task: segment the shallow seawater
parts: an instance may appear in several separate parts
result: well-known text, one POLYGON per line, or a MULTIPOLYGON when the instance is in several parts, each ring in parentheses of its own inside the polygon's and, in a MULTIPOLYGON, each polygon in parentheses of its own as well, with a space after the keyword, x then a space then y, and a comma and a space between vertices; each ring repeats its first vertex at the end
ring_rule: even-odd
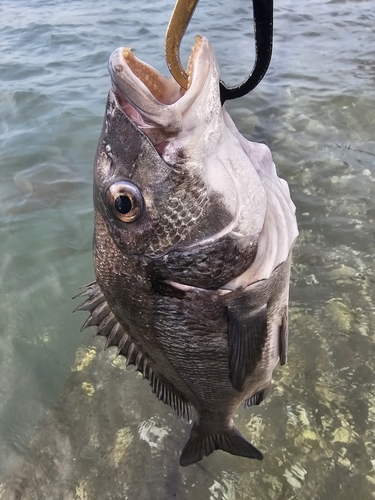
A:
MULTIPOLYGON (((174 1, 121 2, 34 0, 3 0, 0 11, 0 167, 0 499, 163 499, 346 500, 375 498, 375 96, 375 17, 372 0, 300 0, 275 0, 275 31, 273 59, 265 80, 251 95, 226 105, 240 131, 249 139, 269 144, 281 176, 288 180, 297 210, 300 234, 294 253, 291 289, 289 363, 275 371, 274 388, 264 403, 255 409, 238 409, 236 424, 266 456, 263 462, 250 461, 218 452, 185 470, 178 467, 178 457, 189 428, 151 394, 148 384, 110 350, 103 353, 103 339, 91 338, 90 332, 78 333, 85 316, 71 313, 78 288, 94 278, 91 253, 93 224, 92 191, 92 166, 110 82, 106 67, 109 53, 120 45, 132 46, 139 57, 166 73, 162 40, 174 1)), ((184 41, 182 58, 186 61, 195 33, 205 34, 213 43, 225 82, 232 85, 246 77, 254 57, 251 13, 243 1, 212 1, 200 2, 184 41)))

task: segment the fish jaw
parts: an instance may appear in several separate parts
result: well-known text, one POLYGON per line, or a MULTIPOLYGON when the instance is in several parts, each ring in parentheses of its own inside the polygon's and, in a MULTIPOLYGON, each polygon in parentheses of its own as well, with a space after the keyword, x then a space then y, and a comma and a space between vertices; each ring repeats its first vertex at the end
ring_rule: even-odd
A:
MULTIPOLYGON (((97 170, 104 172, 103 165, 108 164, 107 175, 96 175, 97 193, 116 179, 133 179, 144 195, 145 216, 134 224, 134 228, 144 224, 145 233, 136 252, 147 254, 165 278, 189 285, 216 289, 240 275, 250 266, 256 256, 258 236, 263 228, 266 209, 266 195, 260 178, 250 158, 244 151, 238 139, 226 125, 219 95, 219 72, 213 50, 207 38, 199 38, 190 60, 190 85, 186 92, 179 88, 175 82, 163 76, 121 48, 112 53, 109 64, 113 84, 108 103, 107 116, 97 155, 97 170), (224 261, 229 253, 233 258, 233 269, 220 274, 220 280, 210 276, 209 268, 203 270, 206 276, 201 279, 202 269, 194 273, 194 262, 199 254, 206 253, 206 263, 216 254, 216 262, 224 261), (147 166, 138 164, 135 175, 126 156, 134 156, 137 141, 129 140, 128 131, 131 127, 131 138, 137 129, 142 137, 142 149, 137 156, 147 160, 147 166), (185 266, 172 275, 168 271, 179 259, 185 266), (141 75, 142 71, 152 77, 154 87, 141 75), (114 152, 113 137, 120 146, 114 152), (146 138, 154 150, 146 147, 146 138), (103 147, 112 147, 109 155, 103 147), (160 92, 154 91, 157 85, 160 92)), ((135 245, 123 240, 138 232, 129 226, 128 237, 123 230, 122 248, 129 252, 135 245)), ((121 245, 121 226, 111 216, 110 221, 115 227, 118 236, 117 241, 121 245)), ((111 214, 105 209, 105 219, 111 214)))
POLYGON ((188 64, 189 83, 187 91, 179 86, 177 82, 171 77, 166 77, 149 65, 137 58, 128 48, 120 47, 111 54, 108 66, 112 79, 113 87, 123 109, 129 117, 150 139, 155 145, 171 137, 190 135, 193 129, 197 128, 197 109, 203 106, 204 113, 200 114, 199 119, 206 123, 211 123, 212 117, 219 114, 221 107, 219 96, 219 71, 214 53, 209 41, 204 37, 197 36, 188 64), (155 138, 154 129, 158 129, 161 137, 155 138))

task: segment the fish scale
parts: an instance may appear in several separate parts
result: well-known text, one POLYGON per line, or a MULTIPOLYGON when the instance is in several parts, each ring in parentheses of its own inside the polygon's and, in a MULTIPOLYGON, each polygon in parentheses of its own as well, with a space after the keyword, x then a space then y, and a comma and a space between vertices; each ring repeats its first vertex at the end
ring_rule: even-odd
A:
POLYGON ((233 422, 233 415, 241 403, 248 407, 261 402, 269 392, 275 365, 286 362, 288 326, 287 316, 291 251, 298 233, 294 207, 285 181, 279 179, 268 147, 244 140, 219 100, 219 73, 215 57, 208 40, 200 38, 191 58, 191 85, 185 93, 180 91, 177 83, 147 66, 159 91, 154 95, 140 82, 142 62, 133 56, 132 65, 136 63, 137 75, 132 72, 120 48, 111 55, 109 67, 114 87, 109 93, 103 127, 98 146, 94 174, 94 204, 95 210, 94 259, 96 282, 88 285, 85 292, 89 297, 79 308, 91 312, 83 327, 97 325, 97 333, 107 338, 106 347, 113 346, 148 380, 155 395, 187 421, 193 420, 192 430, 179 459, 182 467, 194 463, 218 449, 248 458, 263 459, 262 453, 243 437, 233 422), (168 104, 168 96, 178 97, 168 104))

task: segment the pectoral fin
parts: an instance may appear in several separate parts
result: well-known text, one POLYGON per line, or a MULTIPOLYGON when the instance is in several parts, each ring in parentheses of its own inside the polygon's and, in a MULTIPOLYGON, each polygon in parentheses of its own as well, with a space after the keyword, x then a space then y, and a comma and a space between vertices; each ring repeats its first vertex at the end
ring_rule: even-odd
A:
POLYGON ((228 309, 229 321, 228 337, 229 357, 229 375, 231 384, 236 390, 241 391, 245 380, 252 372, 261 358, 263 349, 267 336, 267 304, 253 311, 250 314, 242 315, 228 309))

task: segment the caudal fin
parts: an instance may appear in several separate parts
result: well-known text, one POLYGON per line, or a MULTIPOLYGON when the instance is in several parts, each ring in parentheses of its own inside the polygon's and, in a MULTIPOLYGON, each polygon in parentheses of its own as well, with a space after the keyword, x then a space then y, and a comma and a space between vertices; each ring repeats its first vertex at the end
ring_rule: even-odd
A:
POLYGON ((259 460, 263 459, 263 454, 246 439, 241 434, 235 426, 221 434, 208 434, 200 430, 198 426, 194 424, 187 442, 180 456, 180 464, 182 467, 190 465, 201 460, 204 456, 208 456, 216 450, 220 449, 231 454, 259 460))

